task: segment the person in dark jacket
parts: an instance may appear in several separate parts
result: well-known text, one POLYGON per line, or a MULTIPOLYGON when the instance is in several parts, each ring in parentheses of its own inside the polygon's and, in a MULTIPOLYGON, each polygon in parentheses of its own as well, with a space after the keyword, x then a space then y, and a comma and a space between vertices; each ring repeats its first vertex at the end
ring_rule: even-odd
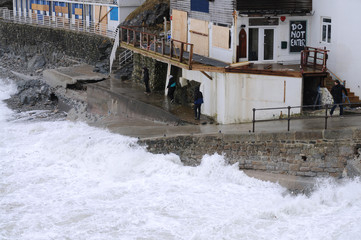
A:
POLYGON ((143 67, 143 79, 145 86, 146 90, 145 93, 147 93, 147 94, 151 92, 150 90, 149 83, 149 69, 148 71, 147 67, 143 67))
POLYGON ((171 101, 172 104, 174 101, 174 94, 176 87, 176 82, 173 76, 171 74, 169 77, 169 81, 167 86, 168 90, 168 96, 170 97, 171 101))
POLYGON ((198 85, 195 89, 194 96, 194 107, 195 119, 198 120, 200 119, 201 110, 201 106, 204 101, 203 100, 203 95, 201 91, 200 92, 199 87, 198 85))
POLYGON ((344 92, 347 97, 347 91, 345 87, 342 84, 341 85, 339 80, 336 80, 335 83, 336 84, 332 87, 331 92, 332 95, 334 100, 334 104, 332 108, 331 107, 330 115, 332 116, 335 109, 336 109, 337 105, 340 107, 340 116, 344 115, 343 114, 343 97, 342 93, 344 92))

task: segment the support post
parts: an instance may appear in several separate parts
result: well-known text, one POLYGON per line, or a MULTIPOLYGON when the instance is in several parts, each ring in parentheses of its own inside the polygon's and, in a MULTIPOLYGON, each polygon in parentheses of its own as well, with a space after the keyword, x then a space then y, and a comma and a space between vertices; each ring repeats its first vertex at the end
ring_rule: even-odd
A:
POLYGON ((255 119, 255 115, 256 109, 255 108, 251 109, 253 110, 253 116, 252 125, 253 125, 252 129, 253 129, 252 131, 254 134, 255 130, 255 124, 256 120, 255 119))
POLYGON ((169 95, 168 94, 168 88, 167 88, 169 81, 169 77, 171 74, 171 64, 169 63, 168 62, 167 73, 165 88, 165 96, 169 95))
POLYGON ((291 117, 290 119, 291 108, 292 107, 288 106, 288 131, 290 131, 290 125, 291 117))

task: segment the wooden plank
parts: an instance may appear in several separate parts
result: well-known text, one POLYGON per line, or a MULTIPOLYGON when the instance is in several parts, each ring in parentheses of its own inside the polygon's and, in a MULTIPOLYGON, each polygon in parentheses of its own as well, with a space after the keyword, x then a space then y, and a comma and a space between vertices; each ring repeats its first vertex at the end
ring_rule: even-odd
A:
POLYGON ((191 31, 190 39, 190 43, 194 44, 194 53, 208 57, 209 55, 209 34, 208 23, 209 22, 196 19, 190 19, 190 33, 191 31), (195 33, 193 32, 197 32, 197 34, 195 33), (204 35, 200 35, 200 33, 202 34, 204 35))
POLYGON ((75 15, 82 15, 82 9, 80 8, 75 8, 75 15))
MULTIPOLYGON (((176 40, 181 41, 186 43, 188 39, 188 33, 187 35, 188 28, 187 19, 188 17, 187 12, 181 11, 180 11, 173 9, 172 12, 172 26, 171 24, 172 30, 172 38, 176 40)), ((175 43, 176 48, 180 48, 180 43, 175 43)))
POLYGON ((253 12, 253 13, 268 12, 276 11, 281 13, 290 12, 290 13, 295 12, 311 12, 312 10, 312 0, 256 0, 258 1, 250 0, 237 0, 236 6, 240 13, 244 13, 253 12))
POLYGON ((208 78, 208 79, 213 80, 213 78, 205 72, 203 71, 200 72, 208 78))
POLYGON ((212 28, 212 46, 215 47, 226 49, 229 49, 229 33, 230 29, 227 27, 223 27, 215 25, 213 25, 212 28))
POLYGON ((95 21, 98 23, 106 24, 108 23, 108 19, 109 18, 105 17, 107 13, 107 7, 103 6, 96 6, 98 5, 94 6, 95 16, 95 21))
POLYGON ((68 14, 68 7, 61 7, 62 9, 62 13, 67 14, 68 14))

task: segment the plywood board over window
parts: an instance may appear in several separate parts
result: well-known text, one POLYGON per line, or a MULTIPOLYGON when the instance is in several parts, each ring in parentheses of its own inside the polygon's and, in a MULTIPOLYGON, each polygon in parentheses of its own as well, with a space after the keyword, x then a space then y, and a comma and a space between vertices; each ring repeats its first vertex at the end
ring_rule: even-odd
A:
POLYGON ((230 29, 226 27, 216 26, 218 25, 213 25, 212 30, 212 46, 215 47, 227 49, 229 49, 229 33, 230 29))
MULTIPOLYGON (((172 12, 172 38, 179 41, 186 42, 187 42, 187 33, 188 29, 187 24, 187 12, 177 10, 173 9, 172 12)), ((175 43, 176 47, 180 47, 180 44, 175 43)))
POLYGON ((100 22, 99 21, 103 24, 107 24, 108 23, 108 19, 106 15, 107 13, 107 7, 103 6, 95 6, 95 18, 96 22, 100 22))
POLYGON ((199 20, 195 19, 190 19, 190 42, 195 45, 194 46, 194 53, 205 56, 209 57, 209 31, 208 27, 209 23, 206 21, 199 20))

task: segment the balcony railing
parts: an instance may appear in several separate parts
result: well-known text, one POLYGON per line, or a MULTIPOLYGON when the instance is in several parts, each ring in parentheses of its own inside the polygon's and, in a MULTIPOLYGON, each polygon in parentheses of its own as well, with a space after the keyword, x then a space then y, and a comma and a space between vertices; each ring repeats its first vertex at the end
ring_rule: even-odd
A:
POLYGON ((328 54, 329 50, 317 48, 310 47, 306 47, 304 48, 306 49, 301 52, 301 65, 303 72, 307 68, 311 68, 315 70, 319 70, 323 72, 327 72, 327 64, 328 54))
POLYGON ((0 20, 13 22, 23 24, 27 24, 41 26, 45 26, 53 28, 60 28, 75 31, 82 32, 86 32, 100 35, 108 37, 114 40, 115 36, 115 29, 108 29, 107 24, 99 23, 95 23, 77 19, 71 19, 63 17, 55 16, 47 16, 42 14, 30 13, 28 15, 18 12, 2 8, 0 11, 0 20))
POLYGON ((154 34, 148 33, 128 27, 119 27, 120 37, 120 42, 127 44, 145 51, 154 53, 164 58, 176 61, 182 64, 188 65, 188 67, 190 70, 192 66, 193 54, 193 44, 183 42, 173 39, 168 40, 164 38, 159 39, 159 36, 154 34))

